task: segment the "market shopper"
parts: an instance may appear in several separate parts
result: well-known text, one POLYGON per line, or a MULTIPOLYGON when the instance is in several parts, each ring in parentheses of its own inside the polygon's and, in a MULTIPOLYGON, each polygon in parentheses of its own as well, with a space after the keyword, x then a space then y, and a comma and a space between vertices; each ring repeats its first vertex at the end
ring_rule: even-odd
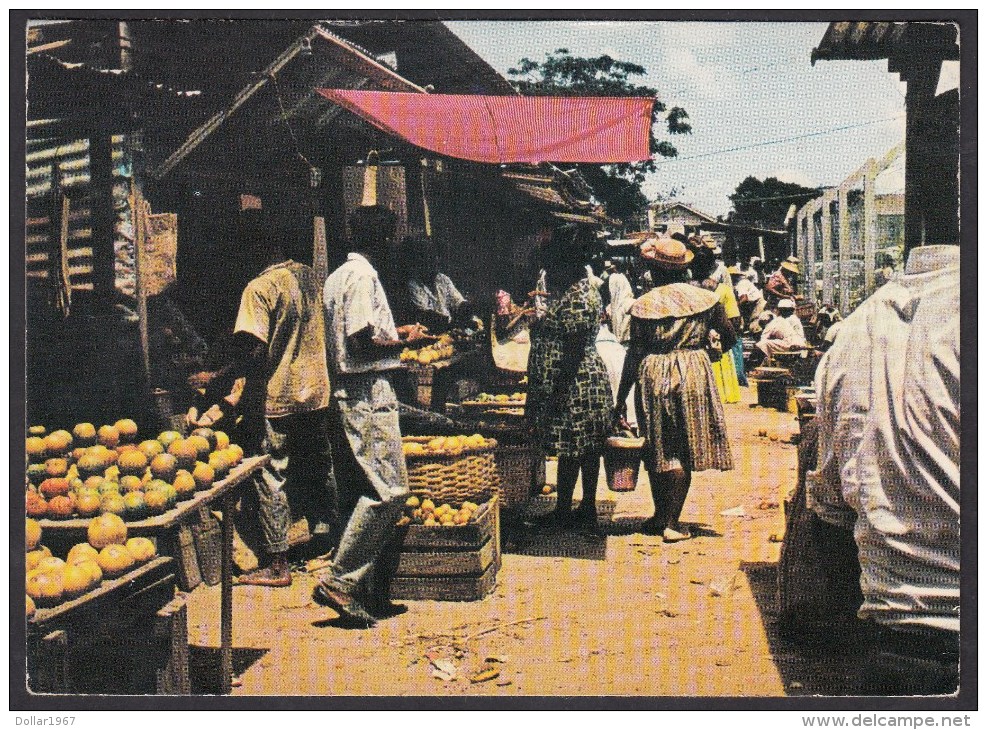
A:
POLYGON ((550 515, 548 527, 554 529, 576 525, 594 528, 597 520, 595 500, 600 461, 612 419, 612 397, 606 368, 595 345, 603 309, 599 293, 590 282, 579 258, 572 255, 588 232, 574 226, 560 229, 543 251, 547 287, 550 297, 545 317, 532 327, 531 350, 528 363, 528 388, 526 416, 538 444, 544 453, 559 458, 556 510, 550 515), (582 472, 583 498, 575 513, 570 512, 575 483, 582 472))
POLYGON ((781 300, 793 298, 797 296, 797 278, 800 272, 800 267, 797 259, 793 260, 794 256, 781 262, 777 270, 768 277, 764 287, 764 292, 768 299, 769 306, 781 300))
POLYGON ((258 569, 239 577, 238 584, 287 588, 292 581, 287 559, 289 527, 292 521, 290 501, 299 507, 313 533, 328 541, 334 516, 335 488, 326 421, 330 395, 320 290, 314 269, 286 257, 284 246, 275 232, 264 230, 253 244, 267 250, 266 268, 246 286, 241 298, 228 364, 218 371, 197 373, 188 379, 193 389, 245 376, 266 380, 265 423, 262 451, 272 458, 253 478, 259 504, 259 518, 266 552, 258 569))
POLYGON ((739 267, 734 266, 727 269, 730 275, 738 305, 744 325, 748 326, 757 319, 766 308, 766 300, 761 290, 751 279, 747 277, 739 267))
POLYGON ((796 313, 795 303, 790 298, 779 301, 777 308, 777 315, 768 322, 764 327, 759 340, 756 344, 756 350, 760 352, 755 358, 754 364, 759 364, 766 359, 770 360, 775 354, 803 349, 808 347, 802 324, 796 313))
POLYGON ((617 417, 625 417, 624 402, 632 386, 637 385, 638 420, 645 440, 644 461, 650 480, 656 514, 645 523, 644 530, 662 535, 670 543, 692 537, 679 520, 691 484, 692 472, 710 469, 729 470, 733 468, 725 421, 706 348, 711 330, 718 333, 724 349, 734 346, 735 334, 717 294, 686 283, 687 269, 694 255, 678 242, 666 238, 644 241, 640 254, 651 269, 657 287, 636 301, 632 309, 632 336, 617 396, 617 417))
MULTIPOLYGON (((713 292, 716 296, 732 326, 735 333, 740 331, 740 312, 731 285, 722 282, 720 276, 720 263, 715 257, 715 250, 704 245, 695 251, 692 268, 695 285, 713 292)), ((710 356, 714 377, 722 403, 735 403, 741 399, 739 376, 733 352, 733 347, 726 347, 714 334, 710 349, 710 356)))
POLYGON ((374 574, 380 556, 389 541, 408 491, 408 480, 399 424, 399 405, 390 377, 400 366, 398 355, 404 348, 425 343, 420 326, 397 327, 375 265, 384 256, 395 225, 394 215, 382 206, 367 206, 356 209, 350 218, 351 242, 347 260, 328 277, 323 291, 329 362, 333 375, 331 421, 340 510, 348 519, 332 563, 321 575, 313 599, 336 610, 342 617, 370 626, 388 607, 385 593, 387 576, 374 574))
POLYGON ((449 277, 440 271, 434 241, 424 236, 408 236, 402 243, 402 255, 407 278, 406 293, 411 310, 408 314, 410 318, 426 326, 431 332, 440 333, 459 325, 467 324, 472 317, 469 303, 449 277))
POLYGON ((863 603, 859 613, 874 640, 859 689, 862 694, 942 694, 956 692, 959 655, 960 538, 960 354, 959 246, 927 246, 912 250, 904 273, 881 288, 842 322, 842 329, 818 367, 816 379, 819 448, 817 468, 806 476, 807 502, 820 518, 833 525, 853 530, 859 554, 863 603))
POLYGON ((632 287, 627 275, 627 265, 621 258, 613 262, 613 268, 607 282, 610 301, 608 306, 612 332, 620 344, 626 346, 630 338, 630 316, 629 312, 635 298, 632 287))

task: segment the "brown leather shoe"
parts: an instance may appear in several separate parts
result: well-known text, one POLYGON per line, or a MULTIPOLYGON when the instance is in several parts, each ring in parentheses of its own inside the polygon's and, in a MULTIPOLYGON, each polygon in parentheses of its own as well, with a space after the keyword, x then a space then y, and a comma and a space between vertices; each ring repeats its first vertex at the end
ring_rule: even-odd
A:
POLYGON ((376 625, 376 620, 354 597, 330 584, 320 581, 313 591, 313 600, 319 604, 331 608, 339 613, 341 617, 360 624, 365 624, 368 628, 376 625))

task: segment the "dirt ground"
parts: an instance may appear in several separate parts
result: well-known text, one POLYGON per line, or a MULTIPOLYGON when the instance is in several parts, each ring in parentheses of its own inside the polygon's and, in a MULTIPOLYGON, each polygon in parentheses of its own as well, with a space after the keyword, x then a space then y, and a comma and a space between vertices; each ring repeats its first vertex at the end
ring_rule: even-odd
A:
MULTIPOLYGON (((506 529, 503 536, 504 557, 495 592, 482 601, 467 603, 407 601, 407 612, 363 631, 338 626, 336 613, 311 601, 314 577, 298 572, 290 589, 234 587, 235 695, 310 695, 507 696, 530 695, 762 696, 839 692, 833 669, 784 645, 773 630, 775 567, 783 525, 781 502, 795 482, 796 448, 787 441, 798 429, 794 415, 752 407, 753 390, 744 389, 744 402, 726 406, 735 471, 696 473, 683 516, 698 537, 675 545, 636 532, 637 525, 653 512, 645 474, 633 493, 609 493, 601 476, 600 496, 604 512, 612 511, 606 537, 546 537, 506 529), (500 672, 495 678, 475 684, 469 680, 486 667, 500 672)), ((214 661, 219 642, 218 587, 197 589, 190 599, 189 638, 193 648, 193 672, 214 661)), ((199 676, 197 690, 210 691, 209 682, 199 676)))

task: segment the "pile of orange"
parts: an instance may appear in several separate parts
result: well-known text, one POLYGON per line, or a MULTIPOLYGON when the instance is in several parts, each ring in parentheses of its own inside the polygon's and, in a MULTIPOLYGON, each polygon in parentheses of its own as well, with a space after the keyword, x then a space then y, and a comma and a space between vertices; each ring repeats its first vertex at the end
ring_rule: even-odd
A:
POLYGON ((186 438, 176 431, 165 431, 152 439, 138 440, 138 425, 132 419, 121 419, 111 425, 95 426, 91 423, 76 424, 71 430, 57 430, 50 433, 42 426, 31 426, 26 442, 27 476, 25 509, 28 518, 57 520, 113 514, 132 521, 164 513, 174 508, 177 502, 191 498, 196 492, 211 488, 215 482, 224 479, 244 458, 243 449, 230 441, 225 433, 204 428, 195 430, 186 438))
POLYGON ((79 597, 100 586, 103 579, 113 579, 154 558, 157 554, 155 545, 150 539, 139 537, 127 539, 127 526, 121 518, 112 514, 105 514, 91 520, 87 532, 88 542, 74 545, 64 559, 52 555, 51 550, 42 545, 42 528, 37 522, 29 517, 26 521, 26 615, 29 619, 38 608, 48 608, 79 597))

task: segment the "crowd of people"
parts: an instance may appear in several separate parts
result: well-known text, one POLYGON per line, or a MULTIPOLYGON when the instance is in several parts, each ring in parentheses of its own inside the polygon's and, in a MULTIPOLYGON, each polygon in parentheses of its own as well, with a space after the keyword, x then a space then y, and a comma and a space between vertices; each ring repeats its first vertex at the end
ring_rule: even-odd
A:
MULTIPOLYGON (((545 456, 558 458, 557 508, 533 529, 597 531, 596 487, 607 438, 633 430, 639 434, 655 512, 639 528, 673 543, 693 537, 681 518, 695 472, 734 468, 723 404, 738 401, 747 368, 786 353, 823 355, 815 380, 819 399, 818 459, 804 468, 803 512, 846 534, 843 543, 859 555, 860 613, 892 649, 918 661, 937 660, 931 682, 950 682, 949 662, 957 656, 959 548, 958 270, 955 247, 925 247, 914 252, 903 275, 894 277, 843 322, 837 309, 824 305, 807 324, 797 316, 799 261, 791 256, 768 273, 760 260, 726 266, 719 245, 710 237, 649 233, 638 237, 634 255, 601 259, 595 230, 567 224, 542 240, 527 302, 518 307, 503 290, 493 297, 493 327, 528 345, 526 421, 532 444, 545 456), (582 477, 582 500, 573 511, 575 487, 582 477)), ((394 215, 384 207, 370 206, 352 212, 347 259, 322 282, 311 267, 289 259, 277 235, 258 238, 267 266, 245 287, 224 362, 190 377, 189 385, 238 397, 245 380, 263 383, 264 422, 262 452, 272 457, 256 476, 255 512, 264 548, 260 567, 239 577, 239 584, 279 587, 291 585, 288 533, 293 517, 305 516, 313 537, 335 551, 314 592, 315 601, 366 627, 393 613, 380 563, 409 490, 395 382, 401 351, 434 342, 428 332, 465 324, 474 309, 439 267, 428 239, 405 240, 407 288, 388 291, 377 269, 393 249, 394 215), (401 325, 391 302, 403 302, 401 325)))

